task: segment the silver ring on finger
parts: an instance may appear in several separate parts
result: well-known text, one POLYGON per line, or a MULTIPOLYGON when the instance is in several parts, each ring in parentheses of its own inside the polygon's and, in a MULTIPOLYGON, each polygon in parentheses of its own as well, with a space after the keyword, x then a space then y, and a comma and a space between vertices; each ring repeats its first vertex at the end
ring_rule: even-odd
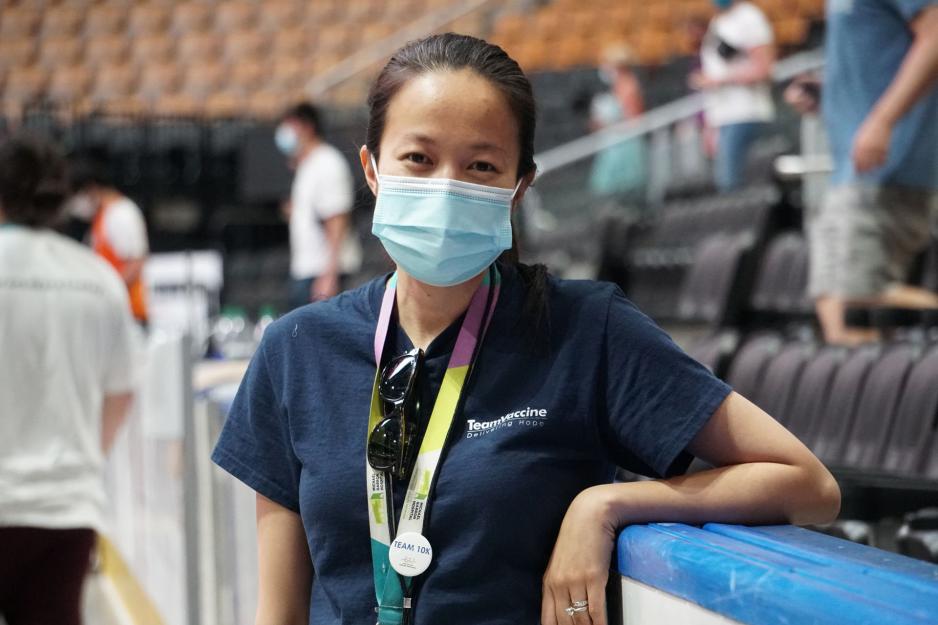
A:
POLYGON ((574 604, 566 608, 565 609, 566 614, 571 617, 579 613, 585 612, 589 609, 587 605, 578 605, 574 604))

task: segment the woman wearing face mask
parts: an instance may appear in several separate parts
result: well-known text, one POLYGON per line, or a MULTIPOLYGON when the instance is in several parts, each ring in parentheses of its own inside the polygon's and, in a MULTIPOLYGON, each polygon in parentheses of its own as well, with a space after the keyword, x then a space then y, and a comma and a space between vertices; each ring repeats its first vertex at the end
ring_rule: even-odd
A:
POLYGON ((829 473, 794 437, 680 351, 612 285, 558 280, 513 260, 510 216, 534 177, 533 147, 535 107, 530 84, 516 63, 499 48, 470 37, 447 34, 410 43, 394 55, 372 86, 367 141, 360 154, 368 184, 377 196, 373 229, 396 264, 396 271, 353 291, 289 314, 269 328, 237 395, 213 459, 257 491, 259 558, 258 624, 414 623, 460 625, 605 623, 605 587, 616 530, 627 524, 653 521, 822 522, 835 516, 840 492, 829 473), (660 480, 612 485, 616 464, 660 480), (690 477, 678 477, 694 454, 719 467, 690 477))
POLYGON ((715 170, 715 184, 720 191, 730 191, 743 186, 746 160, 749 149, 767 123, 774 119, 774 107, 770 89, 770 78, 776 54, 772 27, 762 10, 750 2, 733 0, 713 0, 718 12, 711 21, 703 41, 701 51, 702 71, 694 72, 690 78, 690 86, 704 91, 706 120, 709 125, 718 130, 715 170))

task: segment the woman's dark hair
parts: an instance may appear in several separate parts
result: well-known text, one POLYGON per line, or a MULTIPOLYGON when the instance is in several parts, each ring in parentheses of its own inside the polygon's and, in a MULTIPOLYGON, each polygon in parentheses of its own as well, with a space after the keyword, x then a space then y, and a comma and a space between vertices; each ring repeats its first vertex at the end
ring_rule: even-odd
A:
MULTIPOLYGON (((520 152, 517 176, 518 180, 537 170, 534 160, 534 140, 537 110, 531 84, 517 63, 502 48, 471 36, 448 33, 431 36, 411 42, 395 52, 374 81, 368 97, 369 117, 366 134, 366 147, 377 159, 385 126, 388 107, 392 99, 410 79, 425 73, 469 69, 491 82, 505 97, 518 124, 520 152)), ((543 265, 528 266, 520 263, 517 236, 515 236, 512 249, 504 253, 501 260, 515 265, 526 287, 527 293, 523 313, 524 322, 537 331, 544 328, 549 321, 546 303, 547 271, 543 265)))
POLYGON ((51 225, 57 218, 61 207, 68 193, 68 178, 65 158, 52 144, 42 139, 23 135, 8 139, 0 144, 0 210, 9 222, 31 227, 43 227, 51 225))

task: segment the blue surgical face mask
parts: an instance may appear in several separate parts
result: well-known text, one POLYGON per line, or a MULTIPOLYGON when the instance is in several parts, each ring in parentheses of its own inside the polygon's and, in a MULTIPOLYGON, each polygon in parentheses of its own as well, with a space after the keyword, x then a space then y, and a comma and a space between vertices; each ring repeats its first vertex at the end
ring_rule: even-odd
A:
POLYGON ((287 156, 294 156, 298 148, 298 137, 295 130, 286 124, 281 124, 276 130, 274 138, 276 146, 281 152, 287 156))
MULTIPOLYGON (((450 286, 462 283, 480 274, 512 245, 511 212, 513 201, 521 182, 512 190, 446 179, 379 175, 377 197, 372 230, 398 267, 421 282, 436 286, 450 286)), ((377 173, 377 167, 372 155, 372 165, 377 173)))
POLYGON ((719 9, 724 9, 728 8, 732 5, 734 0, 712 0, 714 5, 719 9))

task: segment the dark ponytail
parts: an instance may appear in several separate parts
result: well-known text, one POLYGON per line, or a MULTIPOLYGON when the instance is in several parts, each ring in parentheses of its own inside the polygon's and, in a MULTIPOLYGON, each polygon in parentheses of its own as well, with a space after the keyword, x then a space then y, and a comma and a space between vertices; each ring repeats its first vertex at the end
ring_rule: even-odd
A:
MULTIPOLYGON (((409 43, 394 53, 373 83, 368 97, 369 117, 366 135, 366 147, 378 159, 389 103, 402 87, 412 78, 428 72, 470 69, 496 86, 506 98, 518 123, 520 152, 517 177, 521 179, 537 170, 534 160, 534 138, 536 123, 536 107, 531 84, 517 63, 500 47, 471 36, 448 33, 428 37, 409 43)), ((520 263, 519 257, 518 236, 515 236, 512 248, 504 253, 499 260, 516 268, 526 291, 522 322, 538 336, 549 328, 547 267, 540 264, 531 266, 520 263)))

